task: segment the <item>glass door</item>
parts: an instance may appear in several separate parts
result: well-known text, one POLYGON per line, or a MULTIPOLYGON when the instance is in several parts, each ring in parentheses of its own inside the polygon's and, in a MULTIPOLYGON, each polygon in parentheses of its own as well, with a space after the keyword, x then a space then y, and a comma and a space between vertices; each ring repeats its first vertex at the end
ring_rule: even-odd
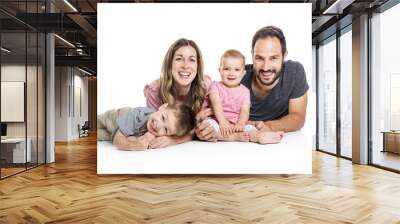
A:
MULTIPOLYGON (((0 110, 1 134, 2 137, 0 147, 0 178, 4 178, 36 166, 45 163, 45 66, 46 53, 45 50, 46 39, 44 34, 29 25, 15 19, 10 16, 0 12, 0 43, 1 49, 0 62, 1 100, 0 110)), ((19 2, 1 2, 0 6, 8 6, 15 9, 17 13, 45 13, 43 6, 46 1, 21 1, 19 2)))
POLYGON ((318 88, 318 149, 329 153, 336 154, 336 106, 336 38, 335 34, 325 42, 319 45, 317 55, 318 53, 318 84, 317 82, 318 88))
POLYGON ((340 39, 340 140, 341 138, 340 153, 342 157, 352 158, 352 34, 351 25, 342 31, 342 33, 339 39, 340 39))
POLYGON ((400 3, 379 14, 374 14, 371 20, 371 33, 372 37, 371 50, 371 65, 372 69, 371 74, 371 97, 370 102, 371 104, 370 119, 372 123, 371 130, 372 149, 370 155, 372 164, 389 169, 400 171, 400 77, 400 64, 397 56, 400 51, 400 46, 399 44, 400 34, 393 28, 398 26, 398 21, 400 21, 400 3))
POLYGON ((27 64, 26 66, 27 55, 26 32, 17 32, 7 33, 3 32, 1 35, 1 47, 2 45, 1 59, 1 121, 3 132, 1 142, 1 174, 2 178, 26 170, 26 162, 31 162, 31 151, 27 150, 26 132, 26 86, 27 64))

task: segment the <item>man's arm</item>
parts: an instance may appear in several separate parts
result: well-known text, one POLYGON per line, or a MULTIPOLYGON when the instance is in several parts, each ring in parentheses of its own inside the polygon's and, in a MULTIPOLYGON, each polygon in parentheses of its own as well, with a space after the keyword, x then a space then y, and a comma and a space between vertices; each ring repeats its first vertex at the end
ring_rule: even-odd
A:
POLYGON ((144 150, 148 148, 150 140, 154 138, 152 134, 148 132, 144 135, 140 137, 134 137, 132 136, 128 137, 124 136, 120 130, 118 130, 115 135, 113 141, 113 143, 118 149, 123 150, 144 150))
POLYGON ((264 123, 264 127, 260 130, 265 131, 283 131, 288 132, 295 131, 299 130, 304 126, 306 113, 307 103, 307 91, 304 95, 298 98, 292 99, 289 100, 289 110, 288 115, 276 120, 266 121, 264 123))

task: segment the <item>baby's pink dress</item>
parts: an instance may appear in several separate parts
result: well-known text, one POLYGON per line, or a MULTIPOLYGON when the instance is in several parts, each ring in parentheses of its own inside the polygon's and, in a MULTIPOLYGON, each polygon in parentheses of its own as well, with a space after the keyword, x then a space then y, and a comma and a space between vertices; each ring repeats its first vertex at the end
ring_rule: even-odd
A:
POLYGON ((250 92, 248 88, 241 84, 237 87, 229 88, 225 86, 222 82, 212 81, 209 92, 206 96, 206 99, 203 105, 203 108, 208 107, 212 107, 209 95, 215 93, 219 95, 221 104, 223 109, 225 118, 232 124, 236 124, 239 118, 240 113, 242 105, 246 105, 250 106, 250 92))

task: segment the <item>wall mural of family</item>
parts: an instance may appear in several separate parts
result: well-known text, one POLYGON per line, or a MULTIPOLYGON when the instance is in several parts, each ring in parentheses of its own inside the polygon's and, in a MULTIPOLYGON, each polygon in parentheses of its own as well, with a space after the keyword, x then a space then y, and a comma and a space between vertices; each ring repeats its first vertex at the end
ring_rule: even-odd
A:
POLYGON ((212 81, 210 77, 204 73, 203 59, 200 49, 194 41, 183 38, 176 40, 170 47, 165 55, 162 66, 160 78, 144 86, 144 95, 146 99, 146 107, 127 107, 110 110, 98 116, 98 141, 112 141, 115 146, 122 150, 142 150, 162 148, 194 140, 211 141, 229 141, 252 142, 260 144, 268 144, 279 143, 284 136, 284 132, 298 131, 304 126, 306 114, 308 85, 304 68, 299 62, 285 60, 287 53, 285 36, 280 28, 273 26, 267 26, 260 29, 254 34, 251 45, 252 64, 246 64, 245 58, 241 52, 233 49, 228 50, 221 56, 219 71, 221 77, 220 81, 212 81))

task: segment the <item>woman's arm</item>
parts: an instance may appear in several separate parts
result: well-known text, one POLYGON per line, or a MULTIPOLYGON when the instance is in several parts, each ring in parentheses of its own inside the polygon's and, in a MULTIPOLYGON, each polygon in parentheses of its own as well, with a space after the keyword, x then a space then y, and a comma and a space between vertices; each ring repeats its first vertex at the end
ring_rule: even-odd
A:
POLYGON ((159 96, 159 82, 160 81, 156 80, 151 83, 147 85, 145 85, 144 90, 143 90, 146 101, 146 106, 155 110, 159 110, 157 109, 163 104, 162 101, 159 96))
POLYGON ((250 105, 246 104, 247 105, 243 105, 241 108, 238 121, 236 125, 235 126, 235 131, 239 132, 242 131, 243 131, 244 127, 246 124, 249 118, 250 109, 250 105))
POLYGON ((136 137, 132 136, 128 137, 124 136, 120 130, 118 130, 115 135, 113 141, 113 143, 118 149, 123 150, 143 150, 148 149, 149 145, 149 142, 155 137, 150 133, 148 132, 144 135, 140 137, 136 137))
POLYGON ((149 146, 149 148, 162 148, 174 145, 179 144, 190 141, 193 139, 194 135, 195 134, 191 132, 187 134, 179 137, 173 136, 165 136, 157 137, 150 141, 149 146))
POLYGON ((214 114, 217 119, 219 123, 221 134, 224 135, 232 132, 233 131, 232 126, 225 118, 222 106, 219 95, 215 93, 211 93, 210 96, 210 100, 213 108, 214 114))

